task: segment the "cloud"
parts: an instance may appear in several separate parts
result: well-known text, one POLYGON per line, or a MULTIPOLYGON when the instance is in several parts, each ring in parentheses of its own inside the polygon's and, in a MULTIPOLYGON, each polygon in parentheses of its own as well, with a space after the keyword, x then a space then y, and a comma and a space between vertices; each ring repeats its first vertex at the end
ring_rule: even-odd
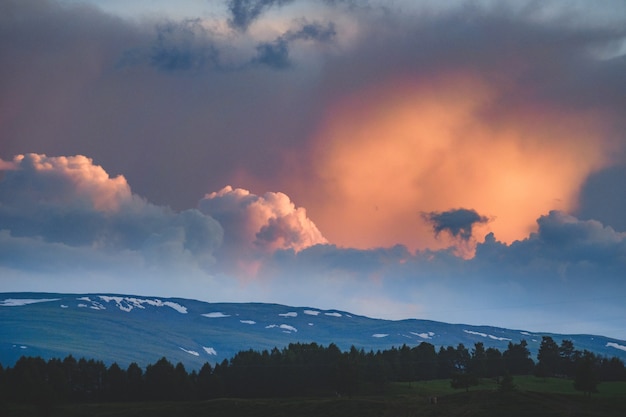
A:
POLYGON ((442 232, 447 231, 453 236, 461 239, 467 241, 472 237, 472 230, 475 225, 480 224, 485 224, 490 221, 488 217, 480 215, 474 210, 461 208, 462 209, 454 209, 442 212, 436 212, 422 213, 423 218, 427 221, 432 224, 435 234, 438 235, 442 232))
POLYGON ((29 241, 41 246, 45 241, 57 248, 69 247, 116 252, 130 251, 140 254, 149 262, 157 261, 167 254, 169 261, 191 261, 203 266, 209 266, 213 261, 213 251, 221 245, 222 227, 213 219, 194 209, 176 213, 167 208, 151 204, 134 194, 123 176, 110 177, 104 169, 85 156, 51 157, 41 154, 27 154, 14 157, 12 161, 3 163, 6 170, 0 184, 0 230, 4 231, 4 240, 15 239, 16 247, 22 247, 29 241), (154 256, 158 252, 162 256, 154 256))
POLYGON ((564 267, 573 267, 571 274, 580 274, 580 278, 587 280, 590 275, 585 270, 592 266, 609 271, 613 269, 619 270, 626 267, 624 255, 626 255, 626 232, 616 232, 612 227, 606 226, 596 220, 582 220, 561 211, 553 210, 537 219, 538 231, 532 234, 526 239, 512 243, 510 249, 505 250, 510 261, 520 262, 531 261, 536 262, 540 260, 564 267))
POLYGON ((335 38, 336 34, 335 25, 331 22, 325 26, 319 23, 311 23, 303 22, 301 27, 296 30, 290 30, 280 36, 272 42, 264 42, 257 45, 257 56, 252 61, 264 65, 277 69, 287 69, 293 64, 289 58, 289 44, 298 40, 314 40, 320 42, 330 42, 335 38))
POLYGON ((224 228, 224 244, 229 246, 238 251, 248 249, 258 249, 266 251, 273 251, 277 249, 291 249, 298 251, 311 246, 328 242, 315 225, 308 217, 304 208, 295 206, 288 196, 279 192, 268 192, 260 196, 250 193, 248 190, 227 186, 219 191, 207 194, 198 204, 200 211, 218 220, 224 228))
MULTIPOLYGON (((489 114, 501 101, 500 93, 482 79, 471 76, 442 75, 428 80, 397 79, 368 91, 357 93, 329 109, 327 121, 315 136, 312 167, 313 175, 304 170, 304 179, 293 175, 285 178, 285 189, 304 201, 311 214, 333 243, 364 248, 401 242, 412 248, 439 247, 428 226, 416 212, 438 212, 448 207, 468 206, 495 218, 489 225, 497 235, 509 242, 527 236, 533 229, 537 216, 554 208, 570 209, 575 206, 577 191, 588 174, 606 163, 609 145, 602 142, 589 142, 588 137, 601 137, 601 123, 585 114, 569 113, 556 109, 545 109, 542 115, 532 110, 506 112, 494 120, 489 114), (315 190, 300 195, 299 190, 315 190), (322 197, 311 200, 311 194, 322 197)), ((307 165, 301 162, 295 169, 307 165)))
POLYGON ((279 38, 272 43, 262 43, 257 46, 257 56, 255 60, 256 62, 278 69, 285 69, 292 65, 289 58, 288 42, 283 38, 279 38))
POLYGON ((160 70, 171 71, 179 71, 200 70, 219 67, 219 51, 210 41, 206 30, 202 25, 201 19, 187 19, 180 22, 170 21, 156 25, 157 39, 150 53, 150 63, 160 70))
MULTIPOLYGON (((286 194, 272 191, 258 196, 244 189, 228 187, 205 196, 198 204, 199 209, 176 212, 150 203, 134 194, 123 176, 112 177, 102 168, 83 156, 53 157, 28 153, 3 162, 4 175, 0 184, 0 271, 3 290, 132 292, 234 301, 261 301, 329 308, 340 308, 359 314, 398 319, 410 316, 452 322, 466 322, 521 328, 534 331, 584 330, 589 333, 624 334, 613 324, 626 313, 620 295, 626 289, 621 278, 626 267, 626 235, 594 220, 582 220, 560 211, 552 211, 537 218, 537 231, 510 244, 497 240, 493 232, 477 245, 473 259, 461 259, 452 249, 412 251, 402 245, 364 249, 330 245, 302 207, 297 207, 286 194)), ((459 209, 427 214, 441 231, 455 232, 460 239, 473 237, 475 225, 488 221, 474 210, 459 209)))
POLYGON ((267 10, 273 7, 279 7, 292 2, 295 0, 229 0, 227 4, 228 9, 232 16, 230 23, 233 27, 239 30, 246 30, 252 22, 259 18, 260 15, 267 10))
POLYGON ((579 203, 575 213, 578 217, 585 219, 595 219, 620 231, 626 231, 626 217, 622 214, 626 212, 626 193, 619 192, 626 180, 626 165, 622 164, 617 166, 612 166, 591 174, 586 180, 582 186, 579 198, 579 203))
POLYGON ((349 305, 355 314, 376 310, 379 317, 398 318, 410 311, 418 318, 429 318, 448 322, 499 325, 535 331, 551 329, 567 332, 624 335, 619 319, 626 312, 621 295, 626 288, 626 284, 621 278, 626 267, 626 236, 596 221, 584 221, 557 210, 537 218, 538 231, 526 238, 509 244, 497 240, 491 232, 483 243, 478 243, 473 259, 462 259, 449 250, 410 252, 404 247, 369 249, 342 248, 332 245, 315 245, 296 253, 292 251, 278 251, 263 265, 258 274, 277 297, 314 299, 316 306, 349 305), (368 300, 382 306, 397 305, 386 312, 366 306, 368 300), (320 295, 313 287, 325 288, 320 295))
POLYGON ((553 208, 575 212, 580 188, 590 174, 624 160, 624 129, 623 76, 625 62, 619 48, 624 36, 615 14, 607 24, 573 11, 566 20, 554 3, 549 14, 535 8, 472 6, 426 10, 420 6, 343 8, 327 2, 299 2, 270 15, 264 7, 245 33, 229 28, 226 17, 208 13, 199 20, 122 20, 90 8, 62 6, 56 3, 3 1, 1 61, 9 63, 0 69, 0 109, 5 116, 0 122, 0 155, 5 158, 28 152, 89 155, 132 182, 135 191, 155 203, 182 209, 194 206, 199 195, 232 183, 247 189, 279 189, 302 204, 332 243, 363 248, 401 243, 411 248, 442 247, 416 212, 442 211, 452 207, 470 207, 494 217, 489 227, 505 242, 523 238, 536 227, 535 218, 553 208), (399 167, 386 168, 374 155, 388 155, 399 167), (131 64, 119 65, 128 56, 138 58, 131 64))

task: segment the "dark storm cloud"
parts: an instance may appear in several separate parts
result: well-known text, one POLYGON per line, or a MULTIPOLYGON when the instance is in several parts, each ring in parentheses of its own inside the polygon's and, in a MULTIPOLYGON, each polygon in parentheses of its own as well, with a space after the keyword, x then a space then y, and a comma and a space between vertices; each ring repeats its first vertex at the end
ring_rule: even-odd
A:
POLYGON ((262 13, 273 7, 279 7, 292 2, 295 0, 228 0, 227 5, 228 9, 232 16, 230 23, 234 28, 241 30, 246 30, 254 20, 258 19, 262 13))
POLYGON ((478 214, 474 209, 462 209, 454 209, 442 212, 438 212, 422 213, 422 217, 431 224, 436 235, 438 235, 443 232, 449 232, 452 236, 460 238, 466 241, 472 237, 472 230, 475 225, 488 223, 490 218, 478 214))

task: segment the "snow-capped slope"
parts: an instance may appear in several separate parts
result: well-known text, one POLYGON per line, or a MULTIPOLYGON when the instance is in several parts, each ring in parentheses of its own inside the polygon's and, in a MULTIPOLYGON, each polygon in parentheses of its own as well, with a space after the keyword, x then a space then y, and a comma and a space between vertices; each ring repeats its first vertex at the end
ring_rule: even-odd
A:
POLYGON ((626 341, 591 335, 561 335, 491 327, 451 324, 415 319, 392 321, 368 318, 341 311, 256 303, 210 303, 193 300, 102 294, 80 294, 0 293, 0 364, 11 367, 22 355, 63 358, 68 355, 99 359, 109 364, 115 362, 123 366, 135 362, 142 366, 155 362, 164 356, 174 363, 181 361, 189 369, 198 369, 206 362, 220 362, 243 350, 280 348, 292 342, 314 342, 324 345, 334 343, 344 350, 354 345, 367 351, 427 342, 437 346, 455 346, 461 343, 470 348, 477 342, 505 351, 509 342, 517 343, 524 338, 535 355, 543 335, 550 335, 559 345, 562 339, 571 339, 578 350, 587 349, 599 354, 626 359, 626 341))

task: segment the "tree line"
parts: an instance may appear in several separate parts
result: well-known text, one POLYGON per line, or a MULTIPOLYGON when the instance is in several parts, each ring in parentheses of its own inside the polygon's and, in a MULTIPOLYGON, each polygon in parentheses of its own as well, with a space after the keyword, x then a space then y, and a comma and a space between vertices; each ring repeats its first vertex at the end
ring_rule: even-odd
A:
POLYGON ((241 351, 232 358, 213 365, 205 363, 200 370, 188 372, 182 363, 173 364, 164 357, 143 369, 134 362, 124 369, 116 363, 107 366, 101 361, 68 356, 64 359, 51 359, 47 361, 39 357, 22 357, 11 367, 0 367, 0 402, 12 402, 33 404, 49 404, 73 402, 176 401, 202 400, 224 397, 269 397, 346 395, 383 393, 387 384, 392 381, 407 382, 450 378, 453 387, 466 388, 483 378, 494 378, 499 381, 506 375, 535 374, 540 377, 557 376, 572 378, 577 389, 593 393, 600 381, 626 380, 626 369, 621 359, 603 357, 588 351, 576 350, 572 342, 565 339, 560 346, 547 336, 542 339, 536 364, 531 357, 525 341, 510 343, 504 352, 477 342, 471 350, 460 344, 456 347, 442 347, 437 350, 434 345, 425 342, 413 347, 407 345, 382 351, 368 352, 353 347, 347 351, 342 351, 335 345, 322 346, 315 343, 293 343, 282 349, 241 351))

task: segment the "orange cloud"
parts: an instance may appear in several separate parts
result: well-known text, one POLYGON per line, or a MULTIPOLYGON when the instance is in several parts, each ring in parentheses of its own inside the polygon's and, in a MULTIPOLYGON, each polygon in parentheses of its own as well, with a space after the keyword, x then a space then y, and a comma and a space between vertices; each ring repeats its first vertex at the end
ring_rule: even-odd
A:
POLYGON ((536 218, 552 209, 570 210, 574 208, 580 186, 589 174, 607 163, 608 146, 603 140, 602 123, 598 116, 581 112, 567 112, 544 105, 507 107, 497 105, 502 99, 494 87, 473 77, 450 75, 426 82, 409 80, 394 81, 346 98, 331 108, 326 119, 313 139, 313 176, 293 181, 284 188, 302 204, 330 242, 343 246, 362 248, 386 246, 402 243, 411 248, 441 248, 451 244, 443 238, 436 238, 420 216, 421 212, 439 211, 457 208, 471 208, 493 220, 475 229, 474 236, 480 240, 490 230, 505 243, 524 238, 536 227, 536 218))

